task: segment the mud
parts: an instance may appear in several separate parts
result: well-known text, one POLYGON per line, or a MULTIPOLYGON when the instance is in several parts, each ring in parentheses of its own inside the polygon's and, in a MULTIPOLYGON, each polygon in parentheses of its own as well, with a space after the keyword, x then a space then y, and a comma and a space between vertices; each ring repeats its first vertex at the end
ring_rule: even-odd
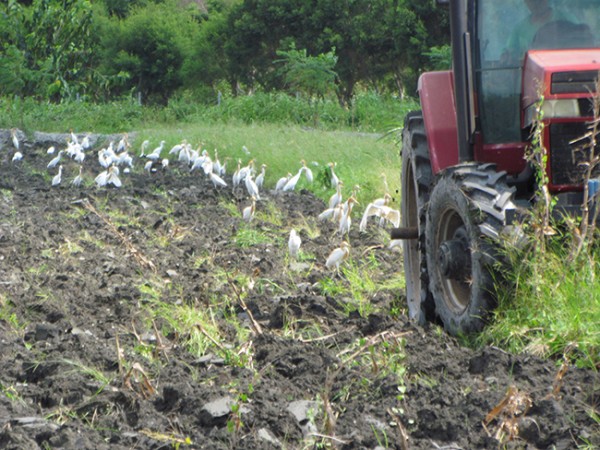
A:
POLYGON ((336 292, 331 283, 348 286, 347 273, 326 270, 323 262, 340 241, 332 224, 315 220, 325 205, 308 191, 281 193, 265 190, 252 223, 243 222, 239 211, 249 203, 244 189, 217 189, 204 177, 173 165, 152 175, 145 173, 139 160, 120 188, 96 188, 92 179, 101 170, 92 151, 84 163, 86 180, 79 189, 68 184, 76 173, 76 163, 65 158, 62 184, 52 187, 50 181, 57 171, 46 169, 48 142, 24 142, 24 160, 12 164, 12 150, 4 131, 0 167, 0 448, 7 449, 306 449, 310 448, 381 449, 600 448, 600 379, 596 371, 569 366, 561 372, 561 361, 542 360, 530 355, 511 355, 497 348, 468 349, 433 326, 422 328, 407 321, 401 289, 386 287, 386 282, 401 271, 401 254, 385 246, 384 231, 374 226, 361 235, 355 225, 350 233, 351 254, 348 264, 381 287, 373 289, 363 310, 347 291, 336 292), (171 306, 210 314, 210 320, 190 319, 189 327, 174 327, 158 309, 171 306), (292 226, 301 232, 303 259, 290 264, 286 239, 292 226), (241 232, 254 232, 267 239, 244 246, 241 232))

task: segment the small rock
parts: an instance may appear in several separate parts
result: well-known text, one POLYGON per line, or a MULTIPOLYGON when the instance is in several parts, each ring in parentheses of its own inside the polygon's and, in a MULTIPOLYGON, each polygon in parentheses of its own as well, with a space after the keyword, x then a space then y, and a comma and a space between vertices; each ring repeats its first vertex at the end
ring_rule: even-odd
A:
MULTIPOLYGON (((235 400, 229 396, 225 396, 208 403, 203 406, 199 412, 198 418, 201 424, 207 426, 224 425, 232 411, 232 407, 236 404, 235 400)), ((246 414, 250 412, 248 408, 242 405, 239 409, 239 414, 246 414)))
POLYGON ((265 428, 261 428, 258 432, 258 437, 262 440, 268 442, 268 443, 273 445, 278 448, 282 446, 280 441, 267 429, 265 428))
POLYGON ((319 407, 317 402, 306 400, 300 400, 289 403, 287 410, 295 417, 302 429, 304 436, 309 436, 318 432, 317 428, 314 422, 309 419, 313 418, 314 419, 318 413, 319 407))

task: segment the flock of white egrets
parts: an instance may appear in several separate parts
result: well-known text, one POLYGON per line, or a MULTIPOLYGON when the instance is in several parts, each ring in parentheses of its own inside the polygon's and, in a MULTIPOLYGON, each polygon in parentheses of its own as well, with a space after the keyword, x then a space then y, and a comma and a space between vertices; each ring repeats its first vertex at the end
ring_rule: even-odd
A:
MULTIPOLYGON (((227 165, 230 159, 226 157, 222 163, 215 148, 212 158, 207 150, 199 148, 195 149, 184 139, 169 150, 168 156, 163 156, 166 141, 162 141, 151 151, 147 151, 151 141, 145 140, 141 145, 138 158, 145 160, 144 170, 150 174, 166 170, 169 166, 170 159, 175 158, 180 166, 191 173, 196 171, 204 174, 212 183, 216 190, 228 187, 227 165)), ((97 151, 97 161, 103 170, 93 180, 98 187, 112 186, 118 188, 122 186, 121 171, 127 175, 133 168, 134 158, 130 152, 131 145, 128 140, 128 135, 124 134, 116 144, 112 140, 108 146, 97 151)), ((352 219, 353 206, 359 204, 356 197, 360 186, 355 186, 351 195, 344 202, 342 196, 343 183, 335 173, 335 163, 328 163, 330 182, 335 192, 329 199, 327 207, 317 218, 322 221, 327 220, 336 223, 337 233, 341 239, 349 235, 352 219)), ((69 183, 77 187, 83 185, 83 165, 87 155, 92 149, 88 135, 81 137, 71 132, 64 149, 57 150, 53 145, 47 149, 47 154, 53 156, 47 165, 47 170, 57 170, 51 181, 53 188, 63 184, 63 158, 69 158, 80 166, 77 173, 69 183)), ((260 192, 263 188, 266 169, 266 165, 262 164, 258 173, 253 158, 244 167, 238 158, 236 168, 230 178, 233 189, 245 188, 251 203, 242 210, 242 217, 247 223, 253 220, 257 201, 261 200, 260 192)), ((366 230, 368 218, 373 216, 378 217, 380 226, 384 225, 386 221, 398 228, 400 220, 400 212, 390 207, 391 196, 384 175, 382 174, 385 190, 384 196, 366 205, 359 228, 362 233, 366 230)), ((309 183, 313 183, 313 173, 303 159, 299 170, 293 175, 289 172, 278 180, 274 188, 275 192, 286 192, 294 190, 303 174, 309 183)), ((335 269, 339 273, 340 265, 350 254, 350 244, 344 239, 340 246, 330 253, 325 264, 328 269, 335 269)), ((289 256, 294 260, 298 258, 302 241, 296 230, 291 229, 288 242, 289 256)), ((11 135, 14 151, 12 160, 16 164, 24 158, 15 128, 11 129, 11 135)), ((245 146, 241 149, 247 156, 251 156, 250 152, 245 146)), ((390 247, 394 247, 398 242, 391 241, 390 247)))

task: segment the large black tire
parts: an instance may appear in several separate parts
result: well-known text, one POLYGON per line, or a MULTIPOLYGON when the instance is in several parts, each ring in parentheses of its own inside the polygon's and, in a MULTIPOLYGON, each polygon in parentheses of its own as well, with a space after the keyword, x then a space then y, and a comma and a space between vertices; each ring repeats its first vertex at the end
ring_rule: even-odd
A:
POLYGON ((494 292, 497 256, 497 240, 514 215, 514 189, 506 185, 506 172, 497 172, 494 164, 466 163, 446 170, 439 174, 431 194, 427 211, 426 230, 426 254, 429 273, 429 286, 434 299, 436 311, 446 330, 453 335, 474 333, 481 331, 496 303, 494 292))
POLYGON ((406 294, 410 318, 423 324, 434 319, 434 301, 428 286, 429 282, 426 263, 425 248, 425 212, 433 179, 428 146, 423 120, 422 112, 410 112, 406 117, 403 132, 401 187, 401 227, 417 227, 419 231, 419 238, 415 240, 404 240, 403 245, 403 257, 406 287, 406 294))

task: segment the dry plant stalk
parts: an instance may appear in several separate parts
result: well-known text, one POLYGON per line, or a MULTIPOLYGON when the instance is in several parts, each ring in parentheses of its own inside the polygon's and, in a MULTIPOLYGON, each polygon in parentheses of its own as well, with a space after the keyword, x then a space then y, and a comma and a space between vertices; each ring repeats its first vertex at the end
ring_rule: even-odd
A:
POLYGON ((115 336, 115 340, 117 353, 118 365, 119 375, 123 376, 123 352, 120 346, 120 343, 118 333, 115 336))
POLYGON ((545 397, 546 399, 550 398, 554 398, 556 399, 560 398, 560 392, 563 385, 564 378, 567 372, 570 365, 569 361, 566 354, 563 359, 563 362, 556 375, 553 382, 552 391, 545 397))
POLYGON ((398 430, 400 450, 409 450, 408 439, 409 439, 408 434, 402 423, 400 419, 391 409, 387 409, 388 414, 389 414, 396 425, 398 430))
POLYGON ((127 249, 133 256, 137 260, 139 264, 150 269, 155 273, 157 272, 156 265, 147 258, 132 244, 128 237, 121 233, 113 223, 106 217, 100 214, 89 201, 87 198, 83 200, 78 200, 73 203, 79 203, 83 205, 85 209, 91 212, 101 219, 106 224, 113 234, 115 234, 127 249))
POLYGON ((600 164, 600 155, 597 151, 597 140, 600 133, 600 75, 595 85, 595 92, 592 98, 593 112, 594 120, 589 123, 588 129, 587 133, 571 142, 571 145, 580 142, 573 150, 573 159, 575 160, 578 153, 583 155, 583 161, 579 162, 579 166, 584 167, 583 180, 583 191, 582 214, 579 226, 572 231, 576 241, 575 249, 572 253, 571 258, 575 258, 590 240, 593 234, 600 210, 597 200, 598 195, 590 196, 588 181, 589 183, 600 164), (590 204, 596 204, 591 222, 590 220, 590 204))
POLYGON ((149 398, 157 392, 152 385, 147 375, 139 363, 135 362, 129 370, 125 376, 123 380, 124 386, 133 391, 133 392, 137 392, 133 386, 131 382, 131 378, 137 374, 141 376, 140 393, 145 399, 149 398))
MULTIPOLYGON (((396 333, 388 331, 384 331, 374 336, 370 337, 366 343, 344 360, 341 363, 337 369, 328 373, 323 391, 321 395, 325 414, 325 422, 324 426, 326 434, 326 438, 330 439, 333 446, 336 447, 338 442, 343 442, 335 438, 335 432, 337 420, 337 416, 334 411, 330 399, 334 381, 343 368, 347 366, 355 359, 368 350, 374 365, 374 373, 378 370, 377 366, 373 358, 370 349, 373 345, 379 341, 383 341, 388 337, 397 341, 398 337, 410 334, 410 332, 396 333)), ((406 432, 403 428, 399 420, 398 421, 400 432, 406 436, 406 432)), ((340 359, 346 352, 342 352, 336 356, 340 359)), ((401 447, 403 450, 409 447, 401 447)))
POLYGON ((202 324, 198 323, 194 325, 196 326, 196 328, 208 339, 218 348, 222 351, 224 352, 228 351, 223 347, 223 345, 213 338, 202 325, 202 324))
POLYGON ((510 386, 505 396, 487 415, 483 423, 483 427, 487 432, 487 426, 493 421, 498 419, 498 425, 493 437, 502 443, 507 439, 511 441, 518 437, 520 419, 525 416, 533 404, 531 397, 528 393, 519 391, 516 386, 510 386))
MULTIPOLYGON (((227 275, 227 280, 229 284, 232 288, 240 305, 245 313, 247 314, 250 320, 253 331, 258 335, 262 335, 263 333, 262 328, 259 323, 255 319, 252 313, 247 306, 240 292, 232 279, 228 273, 227 275)), ((252 280, 250 288, 254 287, 253 286, 253 282, 252 280)))

